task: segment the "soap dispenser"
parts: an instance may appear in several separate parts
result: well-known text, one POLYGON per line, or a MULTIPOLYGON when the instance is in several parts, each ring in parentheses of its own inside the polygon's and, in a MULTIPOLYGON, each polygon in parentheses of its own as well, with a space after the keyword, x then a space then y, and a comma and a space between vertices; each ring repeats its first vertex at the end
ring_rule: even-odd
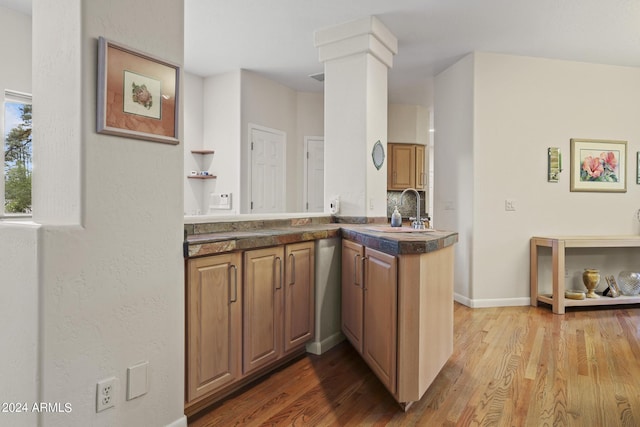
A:
POLYGON ((391 216, 391 227, 401 227, 402 225, 402 218, 397 206, 395 206, 394 210, 391 216))

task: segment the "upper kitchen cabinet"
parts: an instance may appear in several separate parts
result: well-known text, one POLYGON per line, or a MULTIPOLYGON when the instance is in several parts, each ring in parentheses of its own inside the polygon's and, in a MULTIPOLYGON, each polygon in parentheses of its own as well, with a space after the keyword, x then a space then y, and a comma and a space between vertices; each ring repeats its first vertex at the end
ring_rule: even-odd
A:
POLYGON ((387 186, 388 190, 403 190, 410 187, 419 190, 424 190, 426 186, 425 149, 424 145, 388 143, 387 182, 387 186))
POLYGON ((387 169, 388 173, 388 190, 403 190, 410 187, 420 190, 426 190, 427 184, 426 147, 429 142, 429 113, 427 108, 417 105, 395 104, 389 104, 388 113, 388 145, 387 149, 388 157, 387 169))

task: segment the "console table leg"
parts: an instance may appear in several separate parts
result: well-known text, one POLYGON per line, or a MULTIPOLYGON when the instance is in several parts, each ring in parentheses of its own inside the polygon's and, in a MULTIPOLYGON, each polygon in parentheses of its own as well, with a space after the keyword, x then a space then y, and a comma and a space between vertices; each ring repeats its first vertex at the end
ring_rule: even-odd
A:
POLYGON ((536 308, 538 301, 537 302, 538 293, 538 248, 537 243, 535 239, 531 239, 530 244, 530 305, 536 308))
POLYGON ((556 240, 552 244, 552 275, 553 297, 552 308, 554 314, 564 314, 565 312, 564 298, 565 288, 564 272, 565 268, 565 245, 564 241, 556 240))

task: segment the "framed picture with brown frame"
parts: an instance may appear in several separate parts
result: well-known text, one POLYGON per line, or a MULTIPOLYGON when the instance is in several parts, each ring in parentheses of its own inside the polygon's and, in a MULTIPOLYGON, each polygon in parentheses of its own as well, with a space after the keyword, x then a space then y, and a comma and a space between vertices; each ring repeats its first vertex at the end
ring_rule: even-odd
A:
POLYGON ((170 144, 178 144, 179 94, 179 86, 180 66, 100 37, 98 41, 98 53, 97 132, 101 133, 170 144))
POLYGON ((570 180, 570 191, 595 192, 627 192, 626 180, 627 146, 627 141, 586 139, 571 139, 570 180))

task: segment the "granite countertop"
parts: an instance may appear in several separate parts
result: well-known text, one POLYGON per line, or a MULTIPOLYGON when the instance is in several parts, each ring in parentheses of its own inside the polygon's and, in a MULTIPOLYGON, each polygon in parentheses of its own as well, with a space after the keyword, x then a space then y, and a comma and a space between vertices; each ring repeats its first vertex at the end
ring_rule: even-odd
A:
POLYGON ((340 224, 317 224, 313 225, 273 227, 240 231, 236 230, 188 235, 185 242, 184 257, 193 257, 240 250, 246 250, 327 238, 340 237, 340 224))
POLYGON ((392 227, 375 225, 352 225, 342 224, 341 231, 342 238, 344 238, 391 255, 398 255, 421 254, 436 251, 455 244, 458 240, 458 233, 454 232, 429 229, 425 230, 416 231, 403 227, 404 232, 399 230, 391 232, 387 231, 392 227))
POLYGON ((302 220, 255 222, 208 223, 204 224, 189 224, 185 226, 184 258, 203 256, 226 252, 246 250, 335 237, 342 237, 391 255, 419 254, 435 251, 451 245, 458 241, 458 234, 454 232, 431 230, 416 232, 412 230, 387 232, 390 228, 385 224, 355 224, 335 223, 321 218, 306 221, 302 220))

